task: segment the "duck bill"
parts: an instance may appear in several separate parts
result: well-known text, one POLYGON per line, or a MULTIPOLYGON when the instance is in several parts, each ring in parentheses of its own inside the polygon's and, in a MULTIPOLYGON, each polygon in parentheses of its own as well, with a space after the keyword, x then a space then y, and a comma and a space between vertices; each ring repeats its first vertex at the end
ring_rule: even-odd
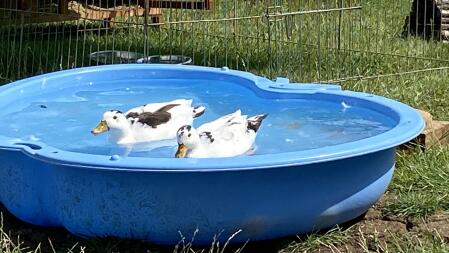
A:
POLYGON ((102 120, 95 128, 91 130, 91 133, 95 135, 100 134, 109 130, 109 128, 106 122, 107 121, 102 120))
POLYGON ((178 147, 175 157, 178 158, 185 158, 187 154, 188 149, 186 145, 182 144, 179 144, 178 147))

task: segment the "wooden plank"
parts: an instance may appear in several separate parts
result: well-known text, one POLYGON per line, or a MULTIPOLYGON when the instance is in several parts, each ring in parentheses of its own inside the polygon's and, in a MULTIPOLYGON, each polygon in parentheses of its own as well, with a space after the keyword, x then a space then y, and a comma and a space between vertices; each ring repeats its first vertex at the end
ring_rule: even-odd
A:
POLYGON ((442 17, 448 17, 449 15, 449 10, 441 10, 441 13, 442 17))
MULTIPOLYGON (((148 0, 149 7, 154 8, 174 8, 195 9, 203 9, 208 10, 213 7, 213 0, 148 0)), ((139 5, 144 8, 146 0, 127 0, 123 1, 123 3, 119 0, 89 0, 89 4, 92 4, 103 8, 115 6, 117 4, 135 5, 139 5)), ((84 4, 85 1, 86 0, 77 0, 84 4)))
MULTIPOLYGON (((73 1, 69 4, 69 9, 74 11, 78 13, 82 19, 93 20, 100 20, 105 21, 105 26, 109 27, 114 25, 114 18, 119 17, 144 16, 145 11, 143 7, 137 6, 118 6, 111 8, 103 8, 96 6, 91 5, 85 6, 73 1)), ((163 22, 162 13, 161 8, 151 8, 149 11, 149 15, 154 24, 159 24, 163 22)), ((152 27, 158 28, 161 25, 153 25, 152 27)))
POLYGON ((149 0, 149 7, 152 8, 169 8, 196 9, 200 9, 209 10, 213 8, 213 0, 149 0))
MULTIPOLYGON (((143 7, 137 6, 133 6, 129 7, 125 6, 118 6, 111 8, 101 8, 97 6, 89 5, 85 7, 81 4, 74 2, 70 2, 69 9, 78 13, 79 13, 81 18, 85 19, 94 20, 98 20, 111 19, 117 17, 143 16, 145 11, 143 7)), ((149 16, 162 16, 162 11, 158 8, 151 8, 149 12, 149 16)))

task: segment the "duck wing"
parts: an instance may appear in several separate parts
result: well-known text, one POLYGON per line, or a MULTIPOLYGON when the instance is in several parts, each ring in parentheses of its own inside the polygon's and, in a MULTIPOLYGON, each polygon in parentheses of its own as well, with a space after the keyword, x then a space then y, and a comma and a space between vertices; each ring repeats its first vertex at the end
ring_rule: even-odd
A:
POLYGON ((138 118, 139 116, 142 112, 132 111, 127 113, 126 112, 125 116, 127 119, 132 118, 138 118))
POLYGON ((171 118, 171 114, 167 112, 157 112, 153 113, 149 112, 144 112, 137 116, 137 122, 139 122, 150 127, 155 128, 160 125, 168 122, 171 118))
POLYGON ((128 118, 137 118, 139 114, 140 115, 143 112, 144 106, 139 106, 134 108, 133 108, 129 110, 125 113, 125 117, 128 118))
POLYGON ((137 115, 138 114, 132 114, 131 112, 133 118, 137 118, 137 122, 139 122, 150 127, 155 128, 160 125, 168 122, 172 117, 171 113, 167 112, 172 108, 179 105, 177 104, 169 104, 160 108, 154 112, 143 112, 137 115))
POLYGON ((154 112, 168 105, 172 104, 176 104, 183 107, 191 107, 192 101, 192 100, 181 99, 178 99, 174 100, 166 102, 153 103, 149 103, 143 106, 142 112, 154 112))
POLYGON ((162 113, 168 113, 168 111, 174 107, 179 106, 179 104, 168 104, 164 106, 155 111, 153 114, 162 113))
POLYGON ((209 145, 214 142, 216 137, 210 132, 205 131, 207 132, 202 132, 199 134, 201 142, 204 144, 205 142, 205 144, 209 144, 209 145))
POLYGON ((234 138, 238 138, 246 131, 247 121, 247 115, 241 115, 241 111, 237 111, 234 113, 223 117, 220 119, 225 119, 215 122, 218 124, 214 124, 212 131, 203 131, 201 135, 203 140, 205 136, 212 140, 218 139, 222 141, 228 142, 233 140, 234 138))
POLYGON ((204 124, 199 127, 198 126, 198 131, 201 132, 214 132, 221 128, 226 126, 233 122, 237 118, 241 116, 241 112, 242 111, 238 110, 233 113, 225 115, 213 121, 204 124))
POLYGON ((161 110, 162 111, 167 111, 174 107, 173 105, 188 106, 192 105, 192 100, 181 99, 178 99, 167 102, 153 103, 150 103, 130 109, 124 115, 128 118, 135 118, 137 119, 140 114, 146 112, 153 112, 161 110))

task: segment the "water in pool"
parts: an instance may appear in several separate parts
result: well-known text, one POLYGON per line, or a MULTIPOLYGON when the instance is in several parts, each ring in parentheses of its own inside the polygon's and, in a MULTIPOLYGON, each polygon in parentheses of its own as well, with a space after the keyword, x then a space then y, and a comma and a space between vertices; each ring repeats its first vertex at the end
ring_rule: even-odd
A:
POLYGON ((194 127, 241 108, 243 114, 251 115, 266 113, 270 114, 264 121, 257 137, 255 155, 305 150, 349 142, 373 136, 391 129, 396 121, 374 111, 339 103, 296 99, 269 99, 256 96, 252 90, 238 85, 222 81, 163 79, 160 80, 131 80, 127 83, 119 82, 87 83, 83 85, 37 96, 31 96, 30 100, 21 99, 20 110, 11 111, 6 108, 1 113, 0 127, 2 135, 19 139, 23 141, 41 141, 62 150, 85 153, 110 155, 115 154, 151 157, 174 157, 176 141, 163 142, 161 147, 149 146, 121 147, 108 143, 106 134, 94 136, 89 132, 99 121, 104 111, 114 109, 124 111, 146 103, 167 101, 180 98, 193 99, 194 105, 203 105, 207 108, 204 115, 194 121, 194 127))

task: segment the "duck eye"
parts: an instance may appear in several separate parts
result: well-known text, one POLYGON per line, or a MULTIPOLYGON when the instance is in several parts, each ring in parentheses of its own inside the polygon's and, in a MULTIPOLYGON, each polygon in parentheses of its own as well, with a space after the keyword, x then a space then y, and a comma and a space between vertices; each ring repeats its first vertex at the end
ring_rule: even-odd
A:
POLYGON ((113 116, 114 121, 116 118, 117 120, 117 116, 113 116))
POLYGON ((188 137, 191 137, 191 134, 189 132, 188 137))

